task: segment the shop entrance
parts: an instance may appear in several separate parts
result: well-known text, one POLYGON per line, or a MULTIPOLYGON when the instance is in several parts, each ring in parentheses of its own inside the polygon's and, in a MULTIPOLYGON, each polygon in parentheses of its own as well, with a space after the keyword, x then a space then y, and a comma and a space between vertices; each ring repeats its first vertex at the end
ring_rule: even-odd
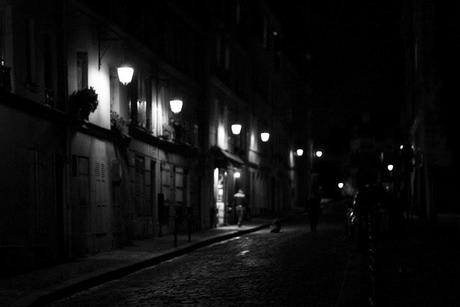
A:
POLYGON ((227 187, 226 189, 227 182, 225 174, 225 170, 220 168, 214 168, 214 189, 216 212, 216 225, 221 226, 225 225, 226 221, 227 201, 227 187))

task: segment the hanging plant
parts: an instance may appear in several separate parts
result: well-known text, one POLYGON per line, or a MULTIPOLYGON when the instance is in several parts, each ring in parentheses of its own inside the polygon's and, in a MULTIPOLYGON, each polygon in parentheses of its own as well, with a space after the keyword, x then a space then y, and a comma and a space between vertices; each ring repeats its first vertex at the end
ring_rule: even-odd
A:
POLYGON ((77 119, 82 120, 88 120, 90 113, 94 112, 98 105, 98 95, 92 86, 91 87, 72 92, 70 96, 69 101, 70 109, 72 113, 77 119))
POLYGON ((125 137, 129 137, 129 130, 128 125, 129 127, 129 121, 120 116, 117 112, 113 111, 110 111, 111 129, 117 132, 120 136, 125 137))
POLYGON ((174 127, 166 123, 164 124, 163 125, 163 135, 159 136, 163 139, 168 140, 168 141, 172 139, 174 131, 174 127))

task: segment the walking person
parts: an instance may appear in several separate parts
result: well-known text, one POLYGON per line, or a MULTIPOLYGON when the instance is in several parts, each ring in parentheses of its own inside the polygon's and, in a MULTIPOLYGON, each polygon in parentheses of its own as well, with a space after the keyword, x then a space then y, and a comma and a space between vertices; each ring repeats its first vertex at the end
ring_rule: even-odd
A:
POLYGON ((312 196, 308 201, 308 215, 310 224, 311 232, 316 232, 320 214, 321 214, 321 196, 319 192, 320 191, 313 191, 312 196))
POLYGON ((242 225, 243 220, 246 208, 245 209, 246 203, 245 205, 246 199, 246 197, 242 189, 239 189, 237 193, 234 194, 234 201, 236 209, 237 217, 237 221, 238 227, 241 227, 242 225))

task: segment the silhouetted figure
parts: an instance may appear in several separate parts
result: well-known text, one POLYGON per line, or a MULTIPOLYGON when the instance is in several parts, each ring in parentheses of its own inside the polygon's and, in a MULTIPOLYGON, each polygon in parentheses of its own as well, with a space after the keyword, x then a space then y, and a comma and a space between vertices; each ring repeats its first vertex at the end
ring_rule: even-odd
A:
POLYGON ((270 232, 273 233, 279 233, 281 228, 281 223, 279 219, 278 218, 274 220, 271 226, 272 226, 272 228, 270 232))
POLYGON ((238 221, 237 220, 238 227, 241 227, 243 221, 245 210, 245 197, 246 197, 242 189, 239 189, 237 193, 234 194, 234 199, 238 221))
POLYGON ((321 212, 321 197, 319 193, 315 191, 310 199, 309 198, 308 205, 308 213, 311 231, 316 233, 317 226, 319 221, 319 217, 321 212))
POLYGON ((378 222, 376 218, 377 204, 381 202, 382 198, 382 191, 380 186, 375 183, 370 183, 362 186, 359 190, 356 200, 356 213, 358 220, 358 247, 361 249, 365 249, 368 245, 369 236, 369 232, 374 232, 373 229, 369 229, 369 227, 377 228, 376 222, 378 222))

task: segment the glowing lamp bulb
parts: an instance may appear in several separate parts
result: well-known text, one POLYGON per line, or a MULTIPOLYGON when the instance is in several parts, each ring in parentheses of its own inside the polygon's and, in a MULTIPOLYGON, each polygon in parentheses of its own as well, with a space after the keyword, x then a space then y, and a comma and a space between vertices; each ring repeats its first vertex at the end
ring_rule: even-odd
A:
POLYGON ((134 70, 132 67, 128 66, 122 66, 117 68, 118 77, 120 82, 124 85, 126 85, 130 83, 132 79, 134 71, 134 70))
POLYGON ((316 157, 320 158, 321 156, 322 158, 323 152, 319 150, 315 152, 316 157))
POLYGON ((260 135, 262 142, 267 142, 269 140, 270 134, 267 132, 262 132, 260 135))
POLYGON ((183 105, 183 101, 179 99, 174 99, 170 101, 170 107, 172 112, 176 114, 181 112, 181 110, 183 105))
POLYGON ((297 149, 296 152, 297 156, 299 156, 299 157, 303 155, 303 149, 297 149))
POLYGON ((395 167, 391 164, 387 165, 388 172, 389 170, 391 172, 394 168, 395 167))
POLYGON ((240 172, 235 172, 234 174, 234 178, 238 179, 238 178, 242 177, 241 176, 240 172))
POLYGON ((344 187, 344 183, 340 182, 338 184, 338 188, 341 189, 344 187))
POLYGON ((242 127, 242 125, 240 124, 234 124, 232 125, 231 126, 231 130, 234 135, 239 135, 241 131, 242 127))

